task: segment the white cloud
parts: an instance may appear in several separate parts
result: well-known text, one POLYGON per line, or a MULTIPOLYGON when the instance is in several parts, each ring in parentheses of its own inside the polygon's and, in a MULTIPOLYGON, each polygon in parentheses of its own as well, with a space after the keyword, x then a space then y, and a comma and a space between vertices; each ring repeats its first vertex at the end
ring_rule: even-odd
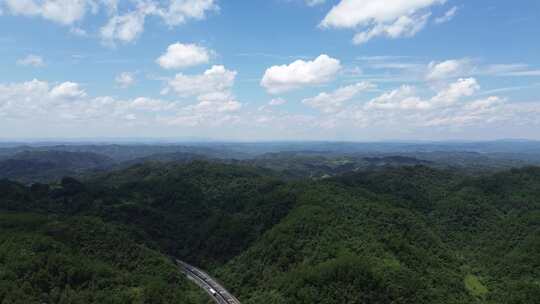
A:
POLYGON ((354 78, 361 78, 373 82, 397 82, 401 83, 422 82, 428 81, 430 85, 434 85, 439 86, 452 79, 486 76, 491 77, 531 77, 540 76, 540 71, 537 67, 522 63, 487 64, 480 59, 471 58, 467 57, 463 58, 457 58, 439 61, 423 62, 414 57, 386 56, 372 56, 370 57, 359 57, 356 59, 362 62, 363 74, 354 76, 354 78), (369 71, 371 70, 381 70, 379 71, 369 71))
MULTIPOLYGON (((240 134, 243 139, 250 135, 252 139, 300 138, 325 139, 335 136, 346 139, 386 138, 418 136, 435 133, 439 136, 456 136, 454 130, 463 130, 462 134, 468 139, 475 130, 484 135, 495 133, 499 136, 538 136, 534 132, 540 125, 540 102, 511 102, 503 97, 490 95, 486 98, 474 98, 478 85, 474 79, 462 79, 435 91, 430 97, 422 98, 426 93, 412 86, 398 87, 366 102, 342 103, 339 110, 315 115, 295 114, 288 112, 283 108, 265 111, 252 111, 234 99, 230 90, 207 92, 186 100, 175 100, 140 97, 132 99, 120 99, 107 96, 93 97, 83 91, 78 84, 71 82, 56 84, 36 80, 20 83, 0 84, 0 129, 9 131, 16 136, 46 136, 52 134, 59 136, 128 136, 151 136, 157 134, 164 136, 181 136, 193 134, 212 137, 233 136, 240 134), (450 102, 440 102, 436 99, 452 100, 450 102)), ((327 93, 343 100, 350 95, 336 91, 327 93)))
POLYGON ((131 86, 135 83, 135 77, 134 73, 127 72, 123 72, 116 77, 115 80, 116 84, 122 88, 127 88, 131 86))
POLYGON ((432 62, 428 65, 428 69, 426 75, 426 79, 431 81, 463 76, 471 73, 474 68, 470 59, 465 58, 463 59, 458 59, 448 60, 440 62, 432 62))
POLYGON ((444 106, 451 105, 458 101, 461 97, 471 96, 480 89, 480 87, 476 79, 472 78, 468 78, 464 79, 460 79, 458 80, 439 92, 437 95, 432 98, 431 102, 436 105, 440 106, 444 106))
POLYGON ((396 0, 383 2, 376 0, 341 0, 340 3, 333 7, 321 23, 323 27, 352 28, 359 26, 368 25, 374 23, 392 23, 400 17, 409 15, 416 12, 421 9, 427 8, 433 5, 442 3, 445 1, 437 0, 396 0))
MULTIPOLYGON (((76 82, 65 82, 52 87, 47 81, 32 80, 28 82, 9 84, 0 84, 0 111, 7 120, 3 122, 14 121, 26 122, 28 126, 32 124, 48 129, 54 126, 64 126, 68 124, 75 124, 84 129, 78 129, 79 133, 88 128, 88 124, 93 122, 93 127, 97 128, 107 121, 112 126, 116 126, 127 119, 137 117, 141 110, 137 105, 137 100, 119 100, 108 96, 91 98, 76 82)), ((143 114, 148 111, 144 108, 143 114)))
POLYGON ((42 67, 46 65, 45 64, 44 59, 40 56, 31 54, 17 61, 18 66, 19 65, 24 66, 38 67, 42 67))
POLYGON ((341 66, 340 61, 323 54, 314 60, 310 61, 298 60, 288 65, 273 66, 266 70, 260 84, 271 94, 276 94, 292 90, 306 86, 320 84, 328 82, 333 79, 337 72, 341 71, 341 66))
POLYGON ((465 105, 464 109, 466 110, 475 111, 484 111, 494 107, 501 104, 505 101, 504 100, 497 96, 491 96, 489 97, 484 99, 476 100, 466 105, 465 105))
POLYGON ((433 97, 424 99, 414 86, 405 86, 386 92, 364 104, 345 107, 340 111, 318 120, 330 128, 345 132, 351 128, 361 128, 378 132, 385 129, 390 137, 394 137, 398 134, 408 134, 414 136, 425 132, 443 134, 448 135, 457 130, 462 130, 465 137, 470 136, 470 131, 481 130, 482 134, 491 133, 495 130, 505 132, 511 129, 508 134, 519 134, 524 131, 523 126, 534 128, 540 124, 540 102, 512 103, 498 96, 491 96, 487 98, 469 100, 480 87, 475 79, 468 78, 456 81, 437 91, 433 97), (515 128, 518 124, 521 128, 515 128))
POLYGON ((156 112, 165 111, 171 110, 175 108, 174 103, 169 102, 162 100, 143 97, 138 97, 128 104, 128 108, 133 110, 140 111, 156 112))
POLYGON ((285 99, 281 98, 275 98, 271 100, 268 104, 270 106, 278 106, 286 104, 288 102, 285 99))
POLYGON ((14 15, 33 16, 39 16, 47 20, 48 20, 65 25, 70 25, 78 21, 82 20, 89 9, 92 9, 91 0, 43 0, 39 1, 31 0, 5 0, 5 4, 9 12, 14 15))
POLYGON ((186 97, 211 93, 216 92, 222 92, 230 90, 234 84, 237 73, 236 71, 227 70, 224 66, 214 66, 203 73, 204 74, 191 76, 179 73, 172 79, 168 81, 168 88, 180 96, 186 97))
POLYGON ((478 91, 480 88, 475 78, 469 78, 465 79, 460 79, 453 83, 438 91, 436 95, 429 99, 425 100, 418 96, 415 87, 403 85, 399 88, 383 94, 367 103, 366 106, 367 109, 392 110, 431 110, 454 106, 461 98, 471 96, 478 91))
POLYGON ((4 84, 0 84, 0 105, 4 106, 9 105, 19 105, 27 101, 33 101, 40 100, 40 97, 47 96, 49 91, 49 87, 48 83, 34 79, 34 80, 26 82, 20 83, 4 84), (19 103, 20 100, 24 101, 19 103))
POLYGON ((386 36, 393 39, 404 37, 411 37, 413 36, 424 28, 430 16, 430 14, 421 15, 401 16, 394 23, 388 24, 377 24, 369 30, 357 33, 353 39, 353 43, 358 45, 363 44, 376 37, 381 36, 386 36))
MULTIPOLYGON (((259 107, 258 110, 260 112, 264 111, 269 113, 273 111, 273 109, 283 105, 287 103, 287 100, 284 99, 280 97, 281 98, 275 98, 271 99, 268 103, 264 105, 259 107)), ((265 120, 264 118, 261 120, 265 120)))
POLYGON ((50 130, 52 127, 70 125, 79 127, 78 132, 83 133, 91 125, 92 129, 104 127, 105 132, 136 125, 149 126, 156 128, 181 125, 186 126, 218 126, 236 121, 237 117, 234 113, 242 108, 242 104, 234 99, 230 91, 210 92, 197 96, 195 100, 189 101, 187 105, 183 102, 141 97, 123 100, 108 96, 90 97, 77 83, 66 82, 53 86, 44 81, 35 80, 27 82, 10 84, 0 84, 0 116, 2 120, 0 127, 4 127, 11 122, 22 122, 50 130))
POLYGON ((416 91, 414 87, 408 86, 403 86, 398 89, 393 90, 389 92, 385 93, 378 97, 373 99, 369 103, 365 104, 367 109, 392 110, 423 110, 431 108, 432 105, 427 101, 425 101, 420 98, 416 96, 416 91))
POLYGON ((227 112, 234 112, 238 110, 242 107, 242 104, 234 99, 234 97, 228 94, 217 94, 215 95, 204 95, 199 97, 199 103, 192 106, 190 108, 200 113, 227 112))
POLYGON ((112 17, 105 26, 101 28, 100 35, 106 45, 114 45, 117 40, 123 43, 127 43, 132 42, 138 38, 142 33, 144 29, 146 14, 142 11, 136 11, 120 16, 117 15, 112 17))
POLYGON ((435 19, 435 23, 440 24, 448 22, 452 20, 456 15, 458 11, 458 7, 456 6, 455 6, 450 9, 442 16, 438 17, 435 19))
POLYGON ((5 6, 6 12, 16 16, 38 17, 71 27, 71 33, 86 36, 86 31, 76 25, 82 21, 89 13, 96 14, 100 11, 105 11, 110 20, 100 29, 100 36, 105 43, 112 46, 116 42, 127 43, 135 41, 143 32, 146 18, 150 16, 157 17, 170 26, 176 26, 191 20, 201 20, 205 18, 208 12, 219 10, 215 0, 142 0, 126 1, 119 7, 120 0, 0 0, 0 6, 5 6), (120 7, 126 9, 119 12, 120 7))
POLYGON ((166 53, 159 57, 156 62, 163 68, 168 69, 179 69, 197 65, 202 64, 208 63, 212 52, 204 47, 194 44, 188 44, 176 43, 168 46, 166 53))
POLYGON ((42 8, 42 16, 47 19, 48 19, 64 24, 71 24, 84 18, 89 5, 88 1, 80 0, 50 0, 44 2, 42 8))
POLYGON ((105 43, 112 46, 117 41, 127 43, 135 41, 144 32, 145 21, 148 16, 156 16, 162 18, 164 22, 170 26, 176 26, 182 24, 191 19, 198 20, 204 19, 208 11, 219 9, 214 0, 170 0, 168 6, 162 6, 160 1, 149 0, 144 2, 137 2, 137 7, 126 13, 113 15, 106 25, 101 28, 101 36, 105 43))
POLYGON ((375 86, 370 83, 366 82, 362 82, 343 87, 340 88, 331 93, 324 92, 314 97, 305 99, 301 102, 309 106, 317 109, 325 113, 331 113, 339 111, 342 107, 345 102, 350 100, 361 92, 374 88, 375 86))
POLYGON ((52 88, 49 94, 52 99, 76 99, 86 97, 85 90, 81 89, 79 84, 71 82, 64 82, 52 88))
MULTIPOLYGON (((515 107, 515 105, 506 104, 504 99, 497 96, 491 96, 487 98, 473 101, 447 111, 429 118, 424 122, 424 126, 431 127, 460 126, 459 127, 469 126, 477 124, 487 124, 495 122, 499 122, 518 119, 521 114, 522 116, 528 107, 515 107)), ((535 111, 539 111, 538 107, 535 111)))
POLYGON ((386 36, 391 38, 406 37, 412 36, 424 28, 431 14, 430 12, 425 12, 432 6, 445 3, 445 0, 395 0, 391 1, 369 0, 341 0, 338 4, 333 7, 320 24, 322 28, 343 28, 358 29, 362 30, 355 37, 353 42, 357 44, 365 43, 375 37, 380 36, 386 36))
POLYGON ((184 23, 189 19, 201 20, 206 17, 207 12, 214 11, 219 9, 217 5, 215 0, 171 0, 169 6, 165 9, 161 9, 158 14, 163 18, 168 25, 173 26, 178 25, 184 23))
MULTIPOLYGON (((214 66, 199 75, 187 75, 180 73, 167 82, 167 87, 163 93, 167 93, 171 91, 184 98, 196 96, 198 103, 185 108, 183 112, 188 112, 190 117, 197 115, 200 119, 199 115, 211 113, 234 112, 241 108, 242 104, 235 99, 231 91, 234 84, 237 73, 236 71, 227 70, 224 66, 214 66)), ((184 117, 187 114, 183 113, 184 117)))

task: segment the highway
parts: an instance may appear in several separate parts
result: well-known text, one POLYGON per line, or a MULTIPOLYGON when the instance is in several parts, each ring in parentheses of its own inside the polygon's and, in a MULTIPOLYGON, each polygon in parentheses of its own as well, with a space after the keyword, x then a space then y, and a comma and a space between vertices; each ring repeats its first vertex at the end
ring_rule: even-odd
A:
POLYGON ((231 294, 216 280, 203 271, 199 269, 180 260, 176 260, 177 265, 179 266, 181 271, 192 281, 208 293, 215 302, 219 304, 240 304, 240 301, 231 294))

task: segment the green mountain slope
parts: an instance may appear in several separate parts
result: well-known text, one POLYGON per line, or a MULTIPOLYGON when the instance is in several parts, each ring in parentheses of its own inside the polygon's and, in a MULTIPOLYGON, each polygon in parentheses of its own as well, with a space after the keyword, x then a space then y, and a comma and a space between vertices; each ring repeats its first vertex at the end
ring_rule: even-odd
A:
MULTIPOLYGON (((74 269, 94 262, 110 270, 102 276, 100 271, 79 286, 81 297, 99 293, 95 286, 111 286, 111 290, 105 289, 102 298, 136 296, 144 297, 161 288, 170 288, 171 292, 161 291, 164 303, 203 303, 208 300, 193 293, 193 287, 185 284, 164 256, 171 255, 206 269, 224 282, 243 303, 384 303, 513 303, 538 303, 540 289, 540 168, 527 168, 474 177, 452 170, 441 170, 421 166, 386 168, 350 173, 317 181, 309 180, 282 181, 274 171, 247 166, 200 162, 168 164, 149 163, 93 177, 81 182, 70 178, 48 185, 35 184, 30 187, 7 181, 0 181, 0 209, 6 218, 2 231, 6 240, 0 246, 11 246, 22 252, 29 250, 27 237, 41 244, 52 244, 41 252, 43 259, 61 254, 74 269), (8 211, 33 220, 13 220, 8 211)), ((40 295, 40 283, 24 273, 14 273, 2 283, 15 281, 17 285, 27 284, 35 291, 28 293, 40 295)), ((20 260, 6 249, 4 255, 0 255, 0 265, 20 260)), ((45 275, 56 278, 55 268, 46 268, 45 275)), ((154 303, 148 298, 136 298, 141 303, 154 303)), ((134 300, 122 298, 125 303, 139 303, 134 300)), ((53 296, 50 290, 44 293, 53 296)))
POLYGON ((113 159, 99 154, 82 152, 44 151, 23 151, 7 157, 0 159, 0 178, 7 178, 24 182, 33 182, 40 181, 42 182, 53 181, 67 175, 78 175, 84 172, 95 170, 102 170, 108 168, 113 164, 113 159))
POLYGON ((0 303, 174 303, 199 303, 203 297, 199 292, 191 288, 172 262, 166 257, 141 245, 135 243, 124 233, 113 226, 104 223, 100 219, 85 217, 50 217, 27 213, 3 213, 0 218, 0 303))
POLYGON ((501 173, 491 176, 473 179, 422 167, 411 167, 350 175, 309 186, 299 195, 298 205, 283 221, 268 232, 253 246, 243 254, 216 271, 248 303, 260 303, 265 296, 278 303, 538 303, 540 292, 540 250, 540 212, 540 169, 531 168, 501 173))

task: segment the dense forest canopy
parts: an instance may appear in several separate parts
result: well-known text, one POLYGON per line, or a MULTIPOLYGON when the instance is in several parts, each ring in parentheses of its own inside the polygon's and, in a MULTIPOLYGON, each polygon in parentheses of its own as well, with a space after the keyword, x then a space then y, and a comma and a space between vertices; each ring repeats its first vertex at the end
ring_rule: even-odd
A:
MULTIPOLYGON (((208 303, 209 298, 185 279, 172 261, 174 257, 201 267, 220 279, 243 303, 491 303, 511 304, 540 303, 540 167, 525 167, 517 169, 472 172, 451 166, 441 166, 434 160, 422 160, 409 156, 381 156, 356 158, 371 165, 350 167, 347 159, 304 152, 266 155, 242 161, 220 161, 198 158, 187 152, 183 154, 161 154, 160 158, 126 164, 43 182, 21 182, 4 179, 0 181, 0 303, 208 303)), ((110 163, 112 159, 80 154, 85 164, 110 163)), ((43 162, 52 163, 60 152, 45 153, 43 162)), ((35 159, 36 153, 18 155, 21 160, 35 159)), ((61 165, 78 160, 70 154, 61 165)))

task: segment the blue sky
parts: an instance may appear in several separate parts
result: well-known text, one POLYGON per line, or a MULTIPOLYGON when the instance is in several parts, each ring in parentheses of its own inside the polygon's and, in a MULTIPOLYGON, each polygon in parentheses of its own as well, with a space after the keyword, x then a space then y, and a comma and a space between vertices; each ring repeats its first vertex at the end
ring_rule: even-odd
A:
POLYGON ((179 138, 194 137, 227 140, 424 140, 521 138, 540 139, 540 1, 391 0, 383 4, 377 0, 269 0, 261 1, 183 0, 0 0, 0 138, 91 138, 132 137, 179 138))

